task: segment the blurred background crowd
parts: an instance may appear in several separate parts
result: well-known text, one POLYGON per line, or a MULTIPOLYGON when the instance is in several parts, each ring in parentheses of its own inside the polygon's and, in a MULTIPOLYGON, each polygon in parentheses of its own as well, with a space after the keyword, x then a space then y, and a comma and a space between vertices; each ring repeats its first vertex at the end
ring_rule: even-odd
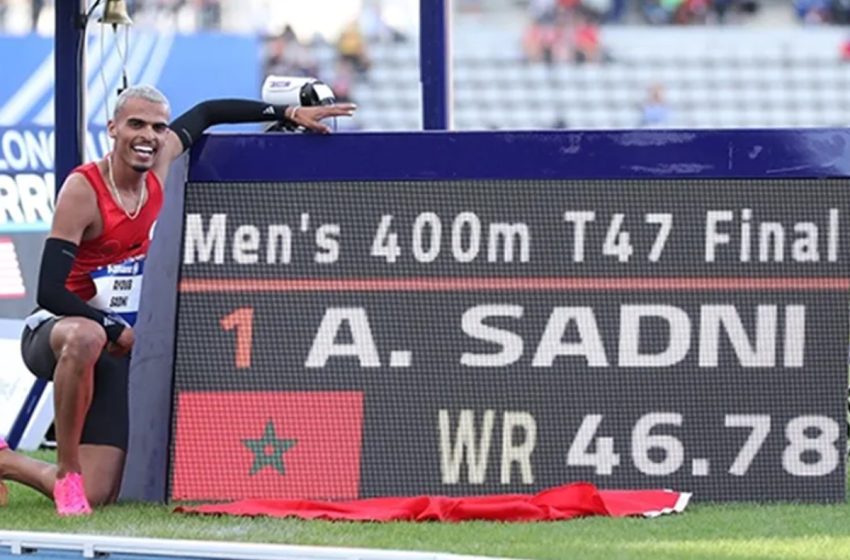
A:
MULTIPOLYGON (((850 84, 850 47, 842 27, 850 22, 850 0, 453 0, 453 60, 456 128, 581 128, 843 126, 850 122, 850 105, 843 93, 850 84)), ((362 108, 356 126, 371 129, 418 129, 420 107, 418 65, 418 0, 326 0, 294 4, 280 0, 126 0, 136 30, 150 29, 157 32, 250 34, 258 38, 263 75, 314 76, 330 84, 339 99, 356 101, 362 108)), ((54 0, 0 0, 0 31, 9 34, 52 33, 54 0)))
MULTIPOLYGON (((768 16, 775 22, 795 20, 802 24, 847 24, 850 20, 850 0, 454 0, 455 9, 461 14, 493 12, 525 13, 532 26, 548 28, 563 28, 579 22, 592 22, 598 24, 628 24, 677 25, 735 24, 756 19, 762 9, 772 13, 768 16)), ((129 12, 139 25, 174 27, 184 32, 209 30, 246 32, 280 27, 286 23, 267 16, 271 13, 299 12, 309 8, 307 3, 294 4, 283 0, 125 0, 129 12)), ((40 29, 49 32, 55 0, 0 0, 0 30, 17 33, 40 29)), ((371 28, 364 30, 372 38, 383 32, 376 27, 381 25, 381 11, 417 10, 417 2, 405 0, 366 0, 348 2, 364 11, 361 23, 371 28)), ((316 5, 340 3, 316 1, 316 5)))

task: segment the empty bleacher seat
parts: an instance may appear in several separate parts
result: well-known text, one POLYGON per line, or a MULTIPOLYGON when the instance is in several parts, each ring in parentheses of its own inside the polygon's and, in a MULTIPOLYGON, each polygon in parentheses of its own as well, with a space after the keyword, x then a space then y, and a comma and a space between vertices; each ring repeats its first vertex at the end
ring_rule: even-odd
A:
MULTIPOLYGON (((837 54, 845 33, 840 29, 731 29, 708 26, 704 28, 603 28, 603 43, 613 60, 602 64, 530 63, 522 61, 519 35, 496 37, 490 29, 480 41, 469 28, 454 56, 455 120, 457 129, 522 128, 549 128, 565 122, 570 128, 619 128, 637 126, 640 106, 652 85, 661 84, 675 118, 672 125, 687 127, 757 127, 836 126, 850 122, 850 64, 842 62, 837 54)), ((382 44, 369 51, 373 64, 368 80, 359 81, 354 90, 354 100, 363 108, 362 121, 375 129, 396 130, 421 127, 421 107, 417 44, 410 42, 399 44, 382 44), (365 111, 371 105, 379 110, 365 111)))

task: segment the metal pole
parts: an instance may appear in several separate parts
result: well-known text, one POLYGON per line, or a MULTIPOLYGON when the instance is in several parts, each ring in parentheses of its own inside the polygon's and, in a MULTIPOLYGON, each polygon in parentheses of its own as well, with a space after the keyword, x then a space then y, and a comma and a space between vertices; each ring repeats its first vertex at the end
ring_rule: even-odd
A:
POLYGON ((425 130, 446 130, 452 128, 451 59, 450 37, 451 13, 451 0, 420 0, 420 78, 422 86, 422 107, 423 125, 425 130))
POLYGON ((55 85, 54 89, 55 103, 55 176, 57 194, 68 174, 83 161, 86 131, 84 109, 85 76, 84 69, 84 28, 85 0, 63 0, 55 3, 55 85))

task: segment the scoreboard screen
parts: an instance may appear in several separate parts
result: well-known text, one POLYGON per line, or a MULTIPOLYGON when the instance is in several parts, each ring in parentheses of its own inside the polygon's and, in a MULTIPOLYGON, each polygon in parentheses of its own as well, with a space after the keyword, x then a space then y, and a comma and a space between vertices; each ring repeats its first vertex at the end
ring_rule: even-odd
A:
POLYGON ((388 495, 526 493, 574 481, 590 481, 603 488, 668 488, 692 492, 697 500, 796 500, 830 502, 845 499, 849 227, 845 180, 792 178, 435 179, 189 182, 186 187, 177 315, 168 494, 174 500, 218 500, 248 498, 347 499, 388 495))

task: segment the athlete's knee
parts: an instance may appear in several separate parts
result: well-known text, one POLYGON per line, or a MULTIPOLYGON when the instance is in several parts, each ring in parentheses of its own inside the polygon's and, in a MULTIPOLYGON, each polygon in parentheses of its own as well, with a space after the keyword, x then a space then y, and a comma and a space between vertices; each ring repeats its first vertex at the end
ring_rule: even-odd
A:
POLYGON ((67 328, 63 334, 64 338, 59 345, 59 353, 57 357, 60 361, 65 360, 81 365, 90 366, 97 361, 107 341, 105 331, 93 321, 82 320, 75 322, 67 328))

